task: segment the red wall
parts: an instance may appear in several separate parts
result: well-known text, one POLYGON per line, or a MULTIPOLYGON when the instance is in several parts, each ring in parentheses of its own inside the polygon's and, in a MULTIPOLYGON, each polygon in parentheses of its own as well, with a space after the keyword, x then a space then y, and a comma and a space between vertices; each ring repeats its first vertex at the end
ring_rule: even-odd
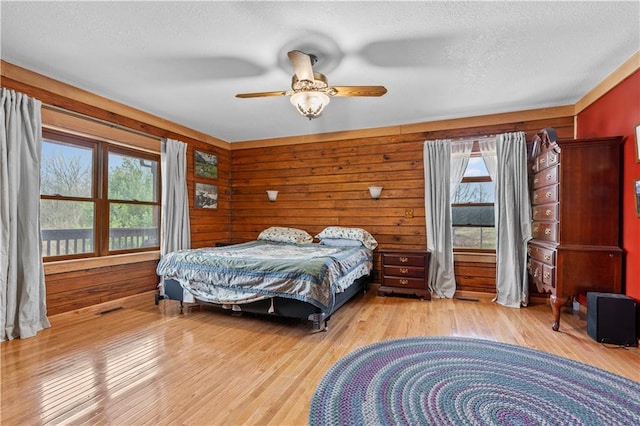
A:
POLYGON ((577 115, 576 129, 577 133, 577 138, 621 135, 625 137, 623 148, 622 227, 622 246, 626 253, 625 288, 625 294, 640 301, 640 218, 636 212, 636 203, 634 191, 634 180, 640 180, 640 162, 637 161, 635 127, 640 124, 640 70, 638 70, 577 115))

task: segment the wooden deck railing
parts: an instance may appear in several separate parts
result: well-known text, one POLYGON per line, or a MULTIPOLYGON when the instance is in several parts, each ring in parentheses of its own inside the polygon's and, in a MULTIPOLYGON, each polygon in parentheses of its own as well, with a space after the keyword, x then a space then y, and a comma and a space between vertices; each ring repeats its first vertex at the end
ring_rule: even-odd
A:
MULTIPOLYGON (((92 253, 95 249, 93 229, 50 229, 41 231, 42 239, 42 257, 71 255, 82 253, 92 253)), ((160 243, 158 238, 159 230, 156 228, 114 228, 110 230, 109 241, 109 246, 110 250, 122 250, 156 246, 160 243)))

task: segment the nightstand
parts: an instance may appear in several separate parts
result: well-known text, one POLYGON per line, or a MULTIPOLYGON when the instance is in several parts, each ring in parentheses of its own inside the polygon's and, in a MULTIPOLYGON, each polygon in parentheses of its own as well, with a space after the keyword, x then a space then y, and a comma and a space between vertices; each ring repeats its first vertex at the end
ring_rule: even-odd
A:
POLYGON ((431 295, 428 286, 428 276, 430 253, 425 250, 418 250, 401 249, 397 250, 381 250, 382 274, 381 285, 378 290, 378 295, 396 294, 415 295, 423 299, 431 300, 431 295))

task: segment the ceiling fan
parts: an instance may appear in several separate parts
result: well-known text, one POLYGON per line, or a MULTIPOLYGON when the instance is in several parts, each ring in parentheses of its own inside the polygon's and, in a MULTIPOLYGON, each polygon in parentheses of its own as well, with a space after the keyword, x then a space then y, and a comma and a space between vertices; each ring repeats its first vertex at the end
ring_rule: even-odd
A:
POLYGON ((324 108, 330 101, 330 97, 337 96, 367 96, 371 97, 384 95, 388 90, 383 86, 329 86, 326 76, 318 72, 314 72, 313 67, 318 58, 312 54, 308 54, 298 50, 294 50, 287 53, 294 69, 294 74, 292 78, 291 90, 253 93, 240 93, 235 96, 239 98, 249 98, 275 96, 291 96, 290 100, 300 113, 311 120, 320 116, 324 108))

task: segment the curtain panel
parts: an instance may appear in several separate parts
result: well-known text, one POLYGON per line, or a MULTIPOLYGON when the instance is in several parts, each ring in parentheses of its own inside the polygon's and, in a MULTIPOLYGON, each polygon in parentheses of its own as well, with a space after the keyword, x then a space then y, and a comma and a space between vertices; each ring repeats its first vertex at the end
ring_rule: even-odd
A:
POLYGON ((526 264, 527 252, 527 243, 531 238, 531 208, 529 194, 527 173, 526 136, 524 132, 499 134, 496 140, 496 158, 497 164, 495 182, 496 195, 495 202, 496 246, 497 269, 496 274, 496 301, 505 306, 518 308, 527 305, 529 296, 528 289, 526 264))
MULTIPOLYGON (((187 144, 180 141, 169 139, 161 139, 161 156, 162 196, 161 219, 160 248, 161 256, 171 252, 190 248, 190 225, 188 195, 186 178, 187 170, 186 156, 187 144)), ((160 294, 164 296, 164 284, 162 276, 159 284, 160 294)))
POLYGON ((0 129, 0 334, 0 340, 33 337, 41 330, 50 326, 46 313, 46 293, 41 243, 40 206, 40 179, 42 140, 41 101, 1 87, 1 96, 0 121, 2 125, 0 129))
POLYGON ((424 142, 424 169, 427 248, 431 253, 429 271, 429 288, 434 297, 445 298, 452 298, 455 292, 456 286, 454 271, 452 237, 452 224, 450 196, 450 179, 451 145, 450 140, 433 140, 424 142))

